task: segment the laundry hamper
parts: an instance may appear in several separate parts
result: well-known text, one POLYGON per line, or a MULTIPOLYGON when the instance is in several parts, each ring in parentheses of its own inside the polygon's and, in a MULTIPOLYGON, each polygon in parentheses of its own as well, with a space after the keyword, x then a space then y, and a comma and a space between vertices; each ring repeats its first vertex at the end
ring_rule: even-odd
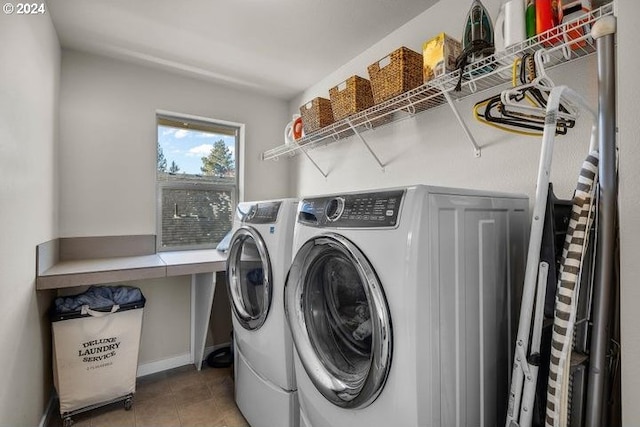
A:
POLYGON ((100 287, 92 286, 84 293, 72 296, 56 298, 51 311, 54 383, 59 399, 61 416, 65 427, 71 425, 71 417, 76 414, 119 401, 124 401, 125 410, 131 408, 135 389, 143 310, 146 300, 138 288, 124 286, 116 287, 100 287))

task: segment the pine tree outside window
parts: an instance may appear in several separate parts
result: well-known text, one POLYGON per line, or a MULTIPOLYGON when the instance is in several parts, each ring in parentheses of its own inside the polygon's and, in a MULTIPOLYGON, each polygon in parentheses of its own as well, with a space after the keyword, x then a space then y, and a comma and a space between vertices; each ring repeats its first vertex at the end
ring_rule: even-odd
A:
POLYGON ((205 119, 163 113, 157 115, 157 243, 158 251, 214 248, 232 227, 233 216, 239 195, 239 186, 237 156, 242 125, 205 119))

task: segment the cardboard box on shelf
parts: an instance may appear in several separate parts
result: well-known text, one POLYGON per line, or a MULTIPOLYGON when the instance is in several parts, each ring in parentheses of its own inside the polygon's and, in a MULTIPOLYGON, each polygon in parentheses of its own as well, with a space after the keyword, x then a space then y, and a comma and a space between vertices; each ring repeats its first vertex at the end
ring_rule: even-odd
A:
POLYGON ((426 82, 456 69, 456 60, 462 51, 462 46, 460 42, 443 32, 423 44, 423 72, 424 82, 426 82))

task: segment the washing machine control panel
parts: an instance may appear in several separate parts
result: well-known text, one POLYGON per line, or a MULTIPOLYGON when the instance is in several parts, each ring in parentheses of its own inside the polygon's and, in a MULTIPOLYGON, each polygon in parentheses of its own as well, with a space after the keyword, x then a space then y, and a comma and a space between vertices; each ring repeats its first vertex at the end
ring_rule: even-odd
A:
POLYGON ((298 221, 305 224, 320 227, 351 228, 384 227, 395 227, 397 222, 403 196, 404 190, 387 191, 309 198, 304 199, 299 206, 298 221))
POLYGON ((281 203, 282 202, 264 202, 254 203, 250 202, 240 203, 236 210, 237 217, 244 223, 257 224, 267 224, 276 222, 281 203))

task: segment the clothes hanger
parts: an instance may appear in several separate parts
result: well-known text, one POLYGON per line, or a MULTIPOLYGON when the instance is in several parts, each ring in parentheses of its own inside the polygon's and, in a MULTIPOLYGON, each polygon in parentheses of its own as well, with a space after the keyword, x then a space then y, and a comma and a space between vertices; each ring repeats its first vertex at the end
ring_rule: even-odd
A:
MULTIPOLYGON (((544 120, 533 120, 527 117, 511 117, 505 114, 499 95, 477 103, 474 107, 473 113, 476 120, 482 123, 504 131, 516 134, 528 136, 541 136, 544 128, 544 120)), ((556 128, 556 135, 565 135, 569 126, 559 122, 556 128)))
MULTIPOLYGON (((501 100, 506 109, 512 112, 523 112, 526 114, 535 115, 544 118, 546 114, 546 106, 548 97, 551 90, 555 86, 553 82, 546 73, 544 65, 544 59, 546 54, 546 50, 540 49, 534 53, 535 78, 528 83, 506 90, 501 93, 501 100), (530 95, 527 103, 522 103, 524 92, 530 95)), ((558 118, 563 120, 575 122, 579 112, 576 106, 570 102, 564 101, 558 111, 558 118)))
MULTIPOLYGON (((528 136, 541 136, 545 126, 545 118, 537 114, 532 114, 528 111, 511 111, 505 108, 500 93, 475 104, 473 110, 474 118, 482 123, 507 132, 528 136)), ((515 58, 512 68, 512 84, 518 88, 518 83, 526 84, 535 79, 535 72, 530 54, 526 54, 521 58, 515 58)), ((529 88, 513 95, 519 101, 525 100, 534 107, 539 108, 540 105, 545 105, 546 99, 536 88, 529 88)), ((573 127, 575 122, 561 119, 556 123, 556 135, 565 135, 568 128, 573 127)))

